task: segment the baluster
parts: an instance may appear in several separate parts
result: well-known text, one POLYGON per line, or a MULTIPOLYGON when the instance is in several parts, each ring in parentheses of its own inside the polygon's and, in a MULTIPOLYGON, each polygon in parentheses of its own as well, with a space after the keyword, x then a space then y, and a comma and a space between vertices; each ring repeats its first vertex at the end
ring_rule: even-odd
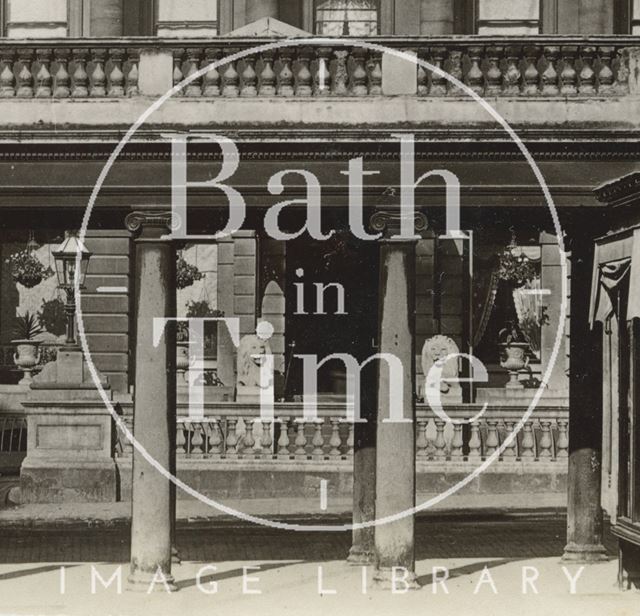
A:
POLYGON ((345 50, 340 50, 333 52, 336 59, 335 70, 332 81, 332 94, 338 96, 344 96, 348 95, 348 68, 347 64, 348 60, 348 52, 345 50))
POLYGON ((39 49, 35 52, 40 66, 36 78, 36 86, 35 97, 40 98, 50 98, 52 94, 52 77, 49 68, 52 51, 51 49, 39 49))
POLYGON ((500 61, 504 53, 503 47, 495 46, 487 48, 487 56, 489 64, 486 75, 486 96, 499 96, 502 91, 502 72, 500 66, 500 61))
POLYGON ((453 429, 453 435, 451 445, 451 460, 462 460, 463 456, 463 447, 464 443, 463 436, 463 426, 459 424, 454 424, 453 429))
POLYGON ((382 52, 373 50, 370 54, 369 69, 369 94, 372 96, 379 96, 383 94, 382 85, 382 52))
POLYGON ((68 70, 69 64, 69 49, 54 49, 54 55, 57 66, 56 73, 53 78, 53 96, 56 98, 68 98, 71 94, 71 77, 68 70))
POLYGON ((558 435, 556 443, 556 459, 566 459, 568 456, 568 448, 569 444, 568 439, 568 420, 557 420, 558 431, 558 435))
POLYGON ((260 96, 274 96, 276 93, 276 75, 273 68, 274 62, 274 50, 269 50, 262 53, 263 68, 260 74, 259 91, 260 96))
POLYGON ((494 420, 487 420, 487 436, 485 446, 485 457, 492 455, 496 451, 499 446, 498 421, 494 420))
POLYGON ((305 433, 305 419, 296 419, 297 429, 297 434, 295 440, 295 459, 300 460, 304 460, 308 457, 306 451, 307 439, 305 433))
POLYGON ((596 49, 591 46, 581 48, 582 67, 579 76, 579 90, 580 94, 589 95, 595 94, 596 90, 595 86, 596 82, 596 75, 593 66, 596 49))
MULTIPOLYGON (((185 78, 189 79, 199 71, 200 59, 202 55, 202 48, 187 48, 187 61, 188 69, 185 78)), ((202 75, 192 80, 186 85, 185 92, 185 97, 200 97, 202 94, 202 75)))
POLYGON ((313 448, 312 453, 312 458, 315 460, 320 460, 324 459, 324 438, 322 432, 324 421, 323 419, 318 419, 314 421, 314 434, 312 440, 312 444, 313 448))
POLYGON ((280 433, 278 441, 278 453, 277 455, 278 459, 288 460, 290 457, 289 447, 290 443, 288 432, 289 418, 280 418, 280 433))
POLYGON ((212 458, 220 458, 222 454, 222 443, 223 441, 220 428, 219 420, 216 418, 210 418, 209 446, 209 453, 212 458))
POLYGON ((367 50, 362 48, 354 48, 351 53, 354 63, 351 78, 351 93, 355 96, 364 96, 368 95, 367 78, 368 76, 365 68, 365 64, 367 56, 367 50))
MULTIPOLYGON (((503 454, 503 459, 507 460, 514 460, 517 456, 517 434, 514 439, 505 447, 503 454)), ((515 421, 505 421, 505 438, 513 433, 515 426, 515 421)))
POLYGON ((192 456, 197 457, 202 457, 204 452, 203 446, 204 442, 203 436, 202 425, 201 423, 192 423, 191 426, 193 430, 191 440, 191 452, 192 456))
POLYGON ((534 450, 535 446, 535 435, 534 437, 532 422, 528 420, 524 425, 522 433, 521 452, 521 459, 531 459, 535 458, 535 454, 534 450))
POLYGON ((528 46, 525 46, 523 50, 526 63, 526 67, 523 75, 522 94, 526 96, 535 96, 539 94, 539 79, 540 75, 537 66, 540 55, 540 47, 535 45, 528 46))
POLYGON ((221 56, 221 52, 219 49, 207 48, 205 51, 205 66, 211 67, 205 74, 203 78, 202 95, 208 97, 215 97, 220 95, 220 73, 213 65, 218 61, 221 56))
POLYGON ((629 55, 627 50, 625 48, 618 50, 618 54, 619 60, 616 75, 615 91, 617 94, 624 95, 629 93, 629 80, 630 76, 629 59, 629 55))
POLYGON ((436 433, 436 437, 434 445, 435 447, 435 459, 440 460, 446 459, 446 444, 444 436, 445 421, 439 419, 435 419, 436 433))
POLYGON ((419 418, 416 420, 417 424, 416 455, 419 460, 424 460, 428 459, 428 450, 427 452, 428 444, 427 433, 428 419, 419 418))
POLYGON ((503 94, 507 96, 514 96, 519 94, 519 87, 521 76, 521 72, 519 68, 520 52, 520 47, 516 46, 507 46, 505 52, 507 66, 503 76, 503 94))
POLYGON ((471 90, 479 95, 484 94, 484 76, 480 67, 483 51, 483 47, 477 46, 473 46, 469 48, 468 53, 471 64, 466 77, 466 84, 471 90))
POLYGON ((541 78, 542 84, 542 94, 546 96, 555 96, 559 94, 558 81, 558 76, 556 68, 560 53, 560 48, 555 46, 544 47, 544 54, 547 64, 546 68, 542 74, 541 78))
POLYGON ((331 47, 321 47, 317 49, 318 62, 314 82, 314 94, 318 96, 328 96, 331 92, 331 79, 330 64, 333 51, 331 47))
MULTIPOLYGON (((444 75, 431 71, 431 81, 430 96, 444 96, 447 92, 447 86, 449 83, 447 79, 444 75)), ((435 69, 443 69, 444 64, 447 53, 447 49, 444 47, 433 47, 430 49, 431 57, 431 63, 435 69)))
POLYGON ((577 84, 577 75, 574 66, 577 51, 577 47, 573 46, 562 47, 562 56, 564 65, 560 75, 560 93, 563 95, 575 95, 577 92, 576 82, 577 84))
POLYGON ((347 458, 352 459, 354 455, 355 431, 354 424, 350 423, 348 427, 347 448, 347 458))
POLYGON ((547 420, 541 420, 540 423, 541 432, 539 440, 539 453, 538 457, 541 459, 552 459, 552 440, 550 428, 551 422, 547 420))
POLYGON ((273 454, 272 446, 273 448, 273 440, 271 432, 272 428, 272 421, 268 420, 262 420, 262 433, 260 441, 262 458, 265 459, 270 459, 273 454))
POLYGON ((106 96, 106 76, 104 68, 105 57, 106 53, 104 49, 94 49, 92 52, 92 58, 94 66, 91 77, 91 83, 90 96, 98 98, 106 96))
MULTIPOLYGON (((417 64, 417 96, 427 96, 429 92, 428 73, 425 67, 419 62, 417 64)), ((415 50, 416 56, 419 61, 423 61, 427 60, 428 53, 428 49, 420 48, 422 49, 415 50)))
POLYGON ((277 94, 280 96, 289 97, 294 95, 294 90, 293 86, 294 82, 294 76, 291 67, 293 50, 284 48, 279 50, 279 58, 281 65, 277 88, 277 94))
MULTIPOLYGON (((239 87, 240 77, 236 69, 236 61, 227 61, 223 68, 222 75, 223 89, 222 94, 226 97, 237 97, 240 91, 239 87)), ((231 54, 235 53, 235 50, 229 50, 230 55, 231 54)))
POLYGON ((614 51, 614 47, 599 47, 598 50, 599 51, 600 67, 598 74, 598 93, 602 95, 610 95, 614 93, 614 74, 612 68, 612 62, 614 51))
POLYGON ((77 98, 81 98, 88 97, 89 93, 89 78, 86 71, 86 67, 88 52, 86 49, 73 49, 73 57, 75 65, 75 69, 73 75, 73 82, 72 97, 77 98))
POLYGON ((480 427, 479 423, 477 421, 471 424, 470 431, 469 448, 468 461, 477 461, 481 459, 481 449, 482 445, 480 427))
POLYGON ((29 49, 20 49, 18 56, 21 67, 17 77, 17 97, 24 98, 29 98, 33 97, 33 77, 31 72, 31 68, 33 57, 33 51, 29 49))
POLYGON ((242 72, 242 84, 240 93, 242 97, 253 97, 257 96, 257 89, 258 77, 255 68, 257 57, 249 56, 244 58, 244 69, 242 72))
POLYGON ((126 95, 129 97, 139 96, 139 62, 140 52, 136 49, 127 49, 127 55, 130 67, 126 79, 126 95))
MULTIPOLYGON (((462 51, 458 50, 450 50, 449 55, 450 67, 448 72, 453 77, 455 77, 458 81, 462 82, 463 78, 462 61, 462 51)), ((448 94, 451 96, 456 96, 460 95, 462 91, 459 87, 447 80, 447 84, 448 94)))
POLYGON ((298 64, 297 77, 295 89, 295 96, 307 97, 312 95, 313 77, 310 70, 310 64, 312 57, 312 51, 308 46, 299 50, 298 55, 298 64))
POLYGON ((15 90, 14 61, 14 51, 4 49, 0 54, 0 61, 2 68, 0 72, 0 97, 5 98, 14 97, 16 92, 15 90))
POLYGON ((254 422, 253 418, 249 417, 244 419, 245 429, 245 433, 243 439, 243 457, 251 458, 254 454, 255 440, 253 433, 254 426, 254 422))
MULTIPOLYGON (((176 48, 172 50, 173 62, 173 72, 172 79, 174 88, 184 80, 184 74, 182 69, 183 65, 183 58, 186 51, 182 48, 176 48)), ((182 87, 172 96, 182 96, 184 93, 184 88, 182 87)))
POLYGON ((124 75, 122 68, 124 57, 124 52, 120 49, 111 49, 109 55, 112 65, 108 80, 109 87, 108 96, 114 98, 123 97, 125 92, 124 87, 124 75))
POLYGON ((329 456, 333 459, 340 459, 341 455, 341 451, 340 448, 342 443, 340 435, 340 418, 330 418, 331 428, 331 436, 329 442, 330 449, 329 456))
POLYGON ((237 444, 238 446, 237 425, 237 419, 231 418, 227 418, 226 457, 229 459, 237 459, 238 457, 237 444))
POLYGON ((176 443, 176 449, 177 455, 183 457, 187 454, 185 434, 184 435, 185 427, 183 420, 178 420, 177 424, 176 443))

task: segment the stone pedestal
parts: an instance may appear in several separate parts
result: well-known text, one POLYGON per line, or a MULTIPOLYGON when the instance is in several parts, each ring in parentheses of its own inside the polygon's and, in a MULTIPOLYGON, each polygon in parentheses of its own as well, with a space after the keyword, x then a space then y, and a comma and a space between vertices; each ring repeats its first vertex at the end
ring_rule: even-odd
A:
MULTIPOLYGON (((113 423, 111 417, 96 389, 80 350, 61 348, 56 362, 49 363, 34 379, 23 405, 27 416, 27 455, 21 467, 21 502, 26 503, 53 503, 112 502, 116 500, 116 469, 112 454, 113 423)), ((103 387, 109 391, 109 386, 103 378, 103 387)))
MULTIPOLYGON (((154 339, 154 328, 160 326, 156 320, 175 317, 175 251, 171 241, 166 238, 170 230, 171 213, 136 212, 129 215, 126 220, 127 227, 132 233, 140 232, 136 242, 136 350, 134 404, 134 436, 156 464, 172 473, 176 470, 175 436, 176 432, 175 326, 167 324, 161 337, 154 339)), ((146 592, 160 571, 169 585, 174 584, 171 574, 172 546, 175 512, 175 486, 135 447, 133 453, 131 555, 129 588, 146 592)), ((154 588, 164 591, 164 584, 154 584, 154 588)))

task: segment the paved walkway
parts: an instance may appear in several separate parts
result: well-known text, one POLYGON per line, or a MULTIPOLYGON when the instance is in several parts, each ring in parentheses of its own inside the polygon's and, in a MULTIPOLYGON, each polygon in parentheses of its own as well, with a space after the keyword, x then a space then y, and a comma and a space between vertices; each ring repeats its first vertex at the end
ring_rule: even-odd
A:
MULTIPOLYGON (((571 565, 564 571, 558 557, 562 552, 565 533, 565 518, 555 515, 526 516, 485 514, 452 517, 433 514, 417 520, 417 569, 422 589, 403 594, 371 588, 369 570, 366 590, 362 590, 362 569, 345 566, 344 559, 350 544, 348 532, 306 533, 224 524, 216 528, 183 527, 177 532, 177 543, 183 563, 173 568, 179 591, 170 595, 161 590, 150 595, 126 592, 129 531, 125 528, 66 530, 3 529, 0 539, 0 613, 99 616, 227 615, 240 616, 252 614, 309 616, 339 614, 394 615, 448 614, 482 616, 560 614, 567 616, 611 615, 632 616, 640 613, 640 597, 632 592, 619 592, 615 584, 617 569, 615 560, 585 568, 576 581, 576 594, 571 594, 568 576, 575 576, 581 568, 571 565), (118 593, 117 580, 106 590, 98 582, 92 594, 92 566, 105 581, 121 570, 123 593, 118 593), (433 579, 434 567, 447 567, 450 577, 446 584, 448 595, 433 579), (535 577, 536 594, 530 586, 522 593, 522 575, 535 577), (65 593, 60 593, 61 565, 65 567, 65 593), (243 574, 243 566, 260 567, 243 574), (319 594, 319 567, 322 580, 319 594), (217 584, 217 594, 210 594, 217 584), (259 590, 262 594, 247 594, 259 590)), ((610 538, 606 542, 612 556, 615 552, 615 544, 610 538)))

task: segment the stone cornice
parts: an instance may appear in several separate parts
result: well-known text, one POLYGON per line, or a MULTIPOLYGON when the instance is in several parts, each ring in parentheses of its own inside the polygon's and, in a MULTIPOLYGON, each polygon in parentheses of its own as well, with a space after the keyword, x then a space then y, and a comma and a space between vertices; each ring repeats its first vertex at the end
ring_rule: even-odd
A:
MULTIPOLYGON (((398 142, 385 133, 361 135, 353 134, 337 135, 294 133, 290 135, 283 133, 278 140, 267 134, 251 134, 221 131, 223 135, 234 138, 244 161, 278 161, 297 160, 314 161, 347 160, 362 156, 369 160, 394 161, 399 159, 398 142)), ((634 133, 581 133, 570 135, 528 135, 522 140, 536 160, 557 161, 583 160, 624 161, 640 159, 640 136, 634 133)), ((3 138, 0 134, 0 162, 74 162, 85 161, 106 162, 116 146, 117 139, 79 139, 75 141, 31 140, 3 138)), ((499 161, 524 160, 523 155, 513 142, 502 139, 481 139, 472 132, 459 134, 449 132, 441 135, 431 134, 428 140, 418 132, 410 131, 416 138, 416 160, 486 160, 499 161)), ((139 140, 129 144, 120 154, 119 160, 134 161, 170 161, 171 154, 168 141, 139 140)), ((194 144, 189 145, 189 160, 219 160, 221 155, 217 145, 194 144)))
POLYGON ((612 205, 623 205, 636 200, 640 199, 640 172, 634 172, 597 187, 594 192, 598 201, 612 205))

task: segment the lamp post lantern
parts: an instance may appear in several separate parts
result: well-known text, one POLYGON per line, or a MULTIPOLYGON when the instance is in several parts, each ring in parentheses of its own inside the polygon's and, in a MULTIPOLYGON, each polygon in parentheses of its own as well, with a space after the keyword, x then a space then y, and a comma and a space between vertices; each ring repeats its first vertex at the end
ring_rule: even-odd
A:
POLYGON ((74 233, 67 232, 62 243, 52 254, 55 260, 58 286, 66 292, 66 299, 65 312, 67 317, 66 336, 65 345, 70 346, 76 346, 74 321, 76 308, 75 300, 76 266, 79 255, 80 259, 80 268, 77 281, 80 289, 83 289, 89 260, 92 255, 74 233))

